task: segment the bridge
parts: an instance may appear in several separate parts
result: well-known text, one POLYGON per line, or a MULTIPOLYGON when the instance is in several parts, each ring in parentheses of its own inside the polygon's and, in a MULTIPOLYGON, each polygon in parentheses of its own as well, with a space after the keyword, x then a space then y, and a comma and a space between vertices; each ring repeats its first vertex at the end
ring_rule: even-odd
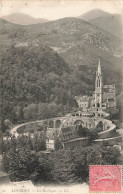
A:
POLYGON ((104 117, 106 117, 110 115, 104 112, 98 112, 98 114, 94 112, 85 112, 77 111, 79 112, 70 113, 64 116, 64 117, 48 118, 50 119, 38 120, 29 122, 18 125, 11 129, 11 134, 15 134, 13 135, 18 136, 17 131, 17 129, 23 126, 25 126, 31 124, 41 123, 47 126, 48 129, 62 129, 60 128, 64 127, 71 125, 74 125, 81 124, 85 127, 90 128, 88 129, 93 128, 97 125, 99 121, 101 121, 103 122, 104 130, 108 129, 105 123, 104 117))
MULTIPOLYGON (((101 121, 103 124, 103 128, 102 132, 98 132, 99 138, 93 142, 97 143, 101 143, 105 141, 112 142, 114 142, 114 144, 121 140, 121 135, 117 137, 114 137, 114 133, 116 130, 116 125, 112 123, 113 122, 107 119, 109 115, 108 113, 102 112, 94 112, 88 111, 90 112, 85 112, 77 111, 79 112, 70 113, 62 117, 51 118, 43 120, 38 120, 25 123, 18 125, 11 129, 11 134, 14 134, 16 138, 19 135, 17 131, 20 127, 28 125, 29 128, 29 124, 33 129, 33 123, 35 127, 35 124, 40 127, 41 126, 40 124, 46 125, 47 127, 47 135, 48 139, 47 147, 49 144, 49 140, 50 140, 53 140, 52 145, 53 147, 54 145, 54 135, 57 134, 57 135, 60 134, 61 128, 64 128, 71 125, 77 125, 82 124, 82 126, 90 129, 96 127, 99 122, 101 121)), ((71 140, 66 141, 68 142, 63 142, 63 145, 64 149, 68 149, 72 147, 77 145, 80 146, 84 146, 88 144, 88 139, 87 137, 85 138, 78 138, 71 140)))

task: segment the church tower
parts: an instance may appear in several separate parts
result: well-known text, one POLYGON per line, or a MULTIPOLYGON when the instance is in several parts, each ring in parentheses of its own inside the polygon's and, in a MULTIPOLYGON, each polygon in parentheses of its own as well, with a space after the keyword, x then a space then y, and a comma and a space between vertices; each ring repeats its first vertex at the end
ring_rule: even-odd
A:
POLYGON ((102 90, 103 86, 102 79, 101 66, 100 62, 100 58, 99 56, 98 69, 96 72, 95 88, 95 93, 94 97, 95 101, 94 99, 95 103, 95 107, 97 108, 97 112, 100 108, 101 111, 102 103, 102 90))

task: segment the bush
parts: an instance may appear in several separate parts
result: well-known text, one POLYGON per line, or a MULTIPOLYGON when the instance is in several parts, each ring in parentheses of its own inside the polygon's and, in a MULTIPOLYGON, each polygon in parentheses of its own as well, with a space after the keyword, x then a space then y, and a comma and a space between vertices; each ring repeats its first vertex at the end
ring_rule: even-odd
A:
POLYGON ((25 132, 25 126, 20 126, 22 127, 17 128, 17 133, 22 134, 25 132))
POLYGON ((95 129, 98 133, 99 132, 103 131, 103 122, 101 120, 97 125, 95 129))
POLYGON ((80 126, 79 124, 77 134, 79 137, 87 137, 88 135, 89 129, 85 127, 84 128, 81 124, 80 126))
MULTIPOLYGON (((65 184, 70 183, 87 182, 89 178, 89 165, 114 165, 121 164, 120 157, 120 153, 118 149, 110 146, 98 146, 96 145, 92 146, 88 146, 84 148, 76 148, 72 150, 60 150, 52 152, 48 155, 44 152, 40 152, 34 151, 34 146, 31 142, 31 138, 24 136, 16 140, 14 137, 9 143, 6 144, 6 148, 5 152, 3 156, 2 163, 4 171, 10 174, 11 181, 32 180, 34 184, 40 184, 49 182, 54 183, 65 184)), ((36 140, 36 144, 38 145, 36 140)))

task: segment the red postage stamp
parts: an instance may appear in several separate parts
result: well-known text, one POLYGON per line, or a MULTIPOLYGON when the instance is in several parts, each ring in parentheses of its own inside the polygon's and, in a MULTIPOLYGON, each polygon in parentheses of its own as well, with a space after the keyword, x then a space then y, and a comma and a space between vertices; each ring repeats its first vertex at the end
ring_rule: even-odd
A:
POLYGON ((120 192, 122 189, 122 179, 121 181, 122 173, 122 166, 116 165, 108 165, 102 166, 104 165, 92 166, 94 165, 90 166, 90 191, 97 192, 101 191, 102 192, 120 192))

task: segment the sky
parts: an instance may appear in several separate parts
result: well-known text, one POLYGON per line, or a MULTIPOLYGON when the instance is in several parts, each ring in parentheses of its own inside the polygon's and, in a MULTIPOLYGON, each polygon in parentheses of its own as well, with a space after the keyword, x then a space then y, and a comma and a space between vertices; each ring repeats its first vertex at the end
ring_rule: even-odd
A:
POLYGON ((76 17, 92 9, 101 9, 110 13, 116 13, 120 14, 123 13, 123 1, 121 0, 89 0, 63 0, 53 0, 55 1, 49 0, 51 1, 45 0, 0 0, 0 17, 11 14, 16 12, 28 14, 29 15, 36 18, 44 18, 49 20, 53 20, 58 19, 65 17, 76 17))

